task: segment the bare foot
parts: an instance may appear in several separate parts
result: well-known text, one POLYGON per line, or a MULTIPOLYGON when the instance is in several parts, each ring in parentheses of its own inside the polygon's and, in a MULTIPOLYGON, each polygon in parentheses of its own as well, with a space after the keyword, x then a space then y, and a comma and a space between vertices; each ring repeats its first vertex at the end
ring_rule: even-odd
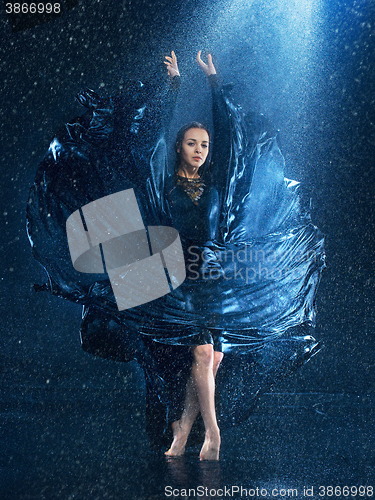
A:
POLYGON ((189 433, 182 428, 179 421, 175 421, 172 425, 173 437, 173 441, 171 446, 169 450, 165 452, 165 455, 170 456, 180 456, 184 454, 187 440, 189 433))
POLYGON ((220 435, 219 433, 210 437, 206 436, 202 447, 200 453, 200 460, 219 460, 220 443, 221 443, 220 435))

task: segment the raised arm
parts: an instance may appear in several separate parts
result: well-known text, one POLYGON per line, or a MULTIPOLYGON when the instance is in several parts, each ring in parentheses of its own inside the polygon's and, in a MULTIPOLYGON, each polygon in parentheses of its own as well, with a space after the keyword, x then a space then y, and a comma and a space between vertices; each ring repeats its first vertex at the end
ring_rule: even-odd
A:
POLYGON ((162 111, 166 119, 169 119, 175 105, 177 97, 177 92, 179 88, 180 84, 180 74, 176 55, 174 51, 171 51, 171 56, 165 56, 164 64, 166 64, 170 83, 167 91, 167 95, 163 97, 164 101, 164 105, 162 107, 162 111))
POLYGON ((201 50, 197 55, 196 60, 199 66, 206 75, 210 84, 212 96, 212 104, 214 135, 213 142, 211 146, 212 155, 211 156, 211 168, 214 184, 218 187, 223 187, 226 182, 227 174, 231 153, 231 135, 230 116, 229 103, 225 97, 216 72, 216 69, 213 63, 211 53, 207 57, 207 64, 201 59, 201 50))
POLYGON ((157 78, 153 81, 147 83, 141 88, 144 89, 143 100, 139 99, 139 103, 133 113, 132 122, 130 128, 132 137, 133 155, 138 165, 143 165, 144 172, 148 177, 148 170, 147 165, 149 165, 155 149, 161 139, 165 136, 175 104, 180 81, 180 74, 178 68, 176 55, 173 51, 171 57, 167 55, 165 63, 168 67, 168 82, 165 81, 165 74, 163 79, 157 78))
POLYGON ((155 215, 155 220, 159 223, 167 223, 159 217, 163 218, 166 212, 165 201, 165 194, 166 184, 171 173, 168 169, 166 137, 171 118, 176 101, 180 82, 180 74, 175 53, 172 51, 170 56, 166 56, 164 63, 166 64, 169 78, 169 84, 159 96, 153 107, 146 111, 146 128, 143 128, 145 136, 152 138, 149 142, 152 147, 147 150, 147 160, 150 170, 150 174, 147 180, 147 189, 150 202, 150 211, 155 215))

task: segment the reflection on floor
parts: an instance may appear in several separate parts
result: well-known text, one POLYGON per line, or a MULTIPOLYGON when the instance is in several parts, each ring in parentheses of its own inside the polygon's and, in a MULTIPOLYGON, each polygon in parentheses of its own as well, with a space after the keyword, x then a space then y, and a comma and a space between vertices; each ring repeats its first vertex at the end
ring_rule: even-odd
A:
MULTIPOLYGON (((374 397, 369 396, 330 394, 305 394, 271 393, 264 396, 251 419, 243 425, 223 432, 220 463, 198 461, 198 449, 189 449, 185 457, 167 461, 164 456, 150 453, 144 426, 144 394, 140 391, 125 391, 120 388, 108 393, 103 386, 97 388, 94 382, 81 385, 67 382, 36 384, 31 378, 28 383, 11 385, 8 378, 7 388, 3 386, 2 427, 1 500, 71 500, 137 499, 198 498, 306 498, 319 499, 323 497, 372 498, 370 486, 375 486, 374 457, 375 438, 373 430, 374 397), (329 491, 329 486, 342 488, 329 491)), ((132 379, 138 385, 141 380, 140 370, 127 364, 122 370, 125 379, 132 379)))

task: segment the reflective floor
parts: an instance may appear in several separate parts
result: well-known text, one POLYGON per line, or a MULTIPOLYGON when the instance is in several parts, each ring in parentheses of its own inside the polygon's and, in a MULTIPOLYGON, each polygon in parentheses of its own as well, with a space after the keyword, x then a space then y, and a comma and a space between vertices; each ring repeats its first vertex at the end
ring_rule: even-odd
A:
POLYGON ((198 462, 198 449, 190 449, 183 458, 167 460, 162 456, 150 453, 144 427, 144 392, 142 388, 142 373, 134 364, 119 365, 118 378, 126 381, 127 392, 117 383, 111 393, 94 377, 82 386, 77 379, 67 377, 65 381, 40 383, 31 376, 28 383, 3 386, 2 427, 1 500, 30 499, 36 500, 73 499, 122 499, 209 498, 323 498, 334 497, 349 498, 372 498, 370 486, 374 485, 374 397, 353 395, 274 392, 265 395, 251 419, 245 424, 223 432, 220 462, 198 462), (129 391, 131 384, 142 389, 129 391), (341 487, 332 491, 328 486, 341 487))
MULTIPOLYGON (((343 498, 359 499, 372 498, 370 486, 375 486, 375 437, 374 428, 375 396, 369 389, 372 383, 372 370, 360 371, 362 357, 365 364, 373 358, 371 349, 351 350, 346 358, 340 350, 340 339, 335 343, 325 334, 325 348, 301 369, 274 387, 273 391, 264 395, 250 419, 240 426, 222 431, 221 459, 218 463, 198 461, 199 448, 189 449, 184 458, 167 461, 163 455, 150 452, 145 429, 145 394, 143 373, 135 363, 117 363, 100 359, 83 352, 79 344, 80 307, 43 294, 32 294, 26 288, 15 302, 11 292, 0 301, 1 334, 0 365, 0 500, 113 500, 132 499, 141 500, 191 498, 280 498, 291 497, 300 499, 343 498), (336 492, 328 486, 341 487, 336 492), (356 387, 362 388, 361 392, 352 389, 356 387)), ((346 334, 353 335, 348 322, 346 334)))

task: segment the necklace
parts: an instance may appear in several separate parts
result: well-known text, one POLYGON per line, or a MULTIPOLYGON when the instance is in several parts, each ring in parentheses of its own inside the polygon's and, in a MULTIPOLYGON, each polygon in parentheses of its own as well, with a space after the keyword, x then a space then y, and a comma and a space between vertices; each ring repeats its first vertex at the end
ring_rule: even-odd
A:
POLYGON ((191 179, 177 175, 177 185, 180 185, 196 206, 204 191, 205 185, 201 178, 191 179))

